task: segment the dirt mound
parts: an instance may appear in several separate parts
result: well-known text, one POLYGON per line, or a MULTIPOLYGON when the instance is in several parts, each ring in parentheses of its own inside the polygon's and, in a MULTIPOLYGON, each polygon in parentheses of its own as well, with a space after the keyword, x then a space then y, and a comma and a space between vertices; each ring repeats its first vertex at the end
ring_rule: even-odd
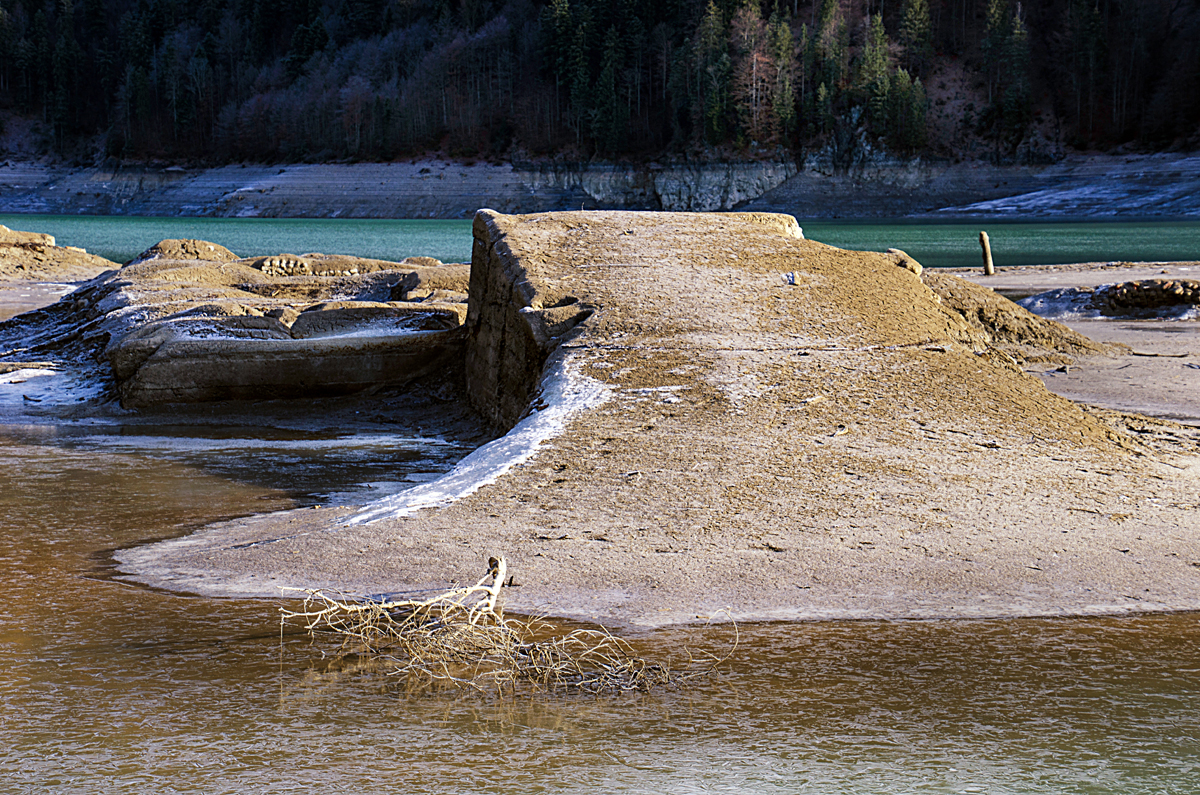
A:
POLYGON ((56 247, 56 239, 51 235, 43 233, 26 232, 10 229, 4 225, 0 225, 0 244, 7 243, 16 243, 37 244, 52 247, 56 247))
POLYGON ((1058 322, 1040 317, 989 289, 953 275, 925 269, 922 279, 941 299, 942 305, 956 312, 974 328, 986 334, 989 341, 1019 361, 1055 361, 1054 354, 1072 356, 1122 353, 1126 350, 1121 346, 1098 343, 1058 322))
POLYGON ((223 246, 205 241, 190 239, 167 239, 161 241, 140 254, 128 264, 133 264, 149 260, 160 259, 211 262, 230 262, 240 258, 223 246))
POLYGON ((40 281, 79 281, 120 266, 108 260, 88 253, 84 249, 73 247, 60 247, 55 244, 55 238, 47 234, 16 231, 0 225, 0 279, 40 281))

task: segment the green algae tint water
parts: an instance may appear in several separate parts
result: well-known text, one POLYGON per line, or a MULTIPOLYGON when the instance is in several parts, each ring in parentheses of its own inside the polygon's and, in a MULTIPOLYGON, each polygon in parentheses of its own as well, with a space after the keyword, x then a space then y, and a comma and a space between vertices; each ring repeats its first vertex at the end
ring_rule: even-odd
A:
POLYGON ((430 256, 445 262, 470 262, 472 239, 471 220, 258 219, 92 216, 0 215, 0 223, 12 229, 53 234, 58 245, 76 246, 118 263, 125 263, 162 239, 198 239, 222 245, 242 257, 289 253, 297 255, 312 252, 346 254, 396 262, 410 256, 430 256))
MULTIPOLYGON (((471 220, 263 219, 0 215, 0 223, 17 230, 53 233, 60 245, 74 245, 117 262, 128 261, 155 243, 165 238, 194 238, 222 244, 240 256, 317 252, 347 254, 396 261, 408 256, 431 256, 446 262, 470 262, 472 242, 471 220)), ((980 267, 979 230, 988 230, 997 266, 1083 262, 1200 260, 1200 221, 1047 223, 981 220, 932 223, 925 221, 800 221, 808 238, 848 249, 883 251, 891 247, 903 249, 927 267, 980 267)))
POLYGON ((980 220, 938 223, 923 221, 878 223, 867 221, 828 222, 815 220, 801 223, 806 237, 842 248, 858 250, 885 251, 890 247, 904 250, 926 267, 982 267, 981 249, 978 241, 979 231, 988 231, 995 264, 1001 267, 1088 262, 1133 261, 1200 261, 1200 221, 1142 222, 1104 221, 1073 223, 980 220))

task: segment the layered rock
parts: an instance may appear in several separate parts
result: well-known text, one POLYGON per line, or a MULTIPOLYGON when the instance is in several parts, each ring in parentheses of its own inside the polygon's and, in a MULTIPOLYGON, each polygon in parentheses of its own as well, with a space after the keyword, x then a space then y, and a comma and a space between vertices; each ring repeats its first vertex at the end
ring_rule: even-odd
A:
POLYGON ((462 287, 467 266, 447 266, 424 257, 418 266, 343 256, 304 255, 308 267, 294 275, 280 275, 270 264, 298 260, 290 255, 241 259, 221 246, 202 241, 170 240, 161 242, 119 270, 92 281, 69 297, 78 321, 91 327, 90 337, 104 342, 103 353, 110 362, 122 404, 132 408, 179 402, 315 397, 354 392, 385 384, 398 384, 452 367, 462 356, 463 334, 459 329, 466 315, 465 295, 444 290, 434 299, 435 287, 462 287))

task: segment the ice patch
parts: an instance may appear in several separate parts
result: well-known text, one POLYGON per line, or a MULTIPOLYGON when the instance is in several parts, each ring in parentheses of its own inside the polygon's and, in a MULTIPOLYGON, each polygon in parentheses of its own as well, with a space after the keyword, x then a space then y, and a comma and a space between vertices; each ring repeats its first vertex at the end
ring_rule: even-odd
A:
MULTIPOLYGON (((1060 321, 1067 320, 1100 319, 1104 317, 1099 310, 1091 304, 1095 293, 1081 291, 1075 288, 1060 288, 1041 293, 1019 300, 1018 305, 1041 317, 1060 321)), ((1100 289, 1110 285, 1102 285, 1100 289)))
POLYGON ((358 525, 382 519, 409 516, 424 508, 444 507, 495 481, 511 469, 529 460, 536 452, 540 444, 560 434, 574 415, 602 404, 610 397, 611 391, 606 385, 583 374, 579 365, 571 358, 563 358, 553 367, 542 382, 542 396, 546 407, 529 415, 504 436, 479 448, 458 463, 451 471, 432 481, 375 502, 346 520, 345 525, 358 525))
POLYGON ((19 384, 34 378, 51 376, 57 374, 57 370, 41 368, 29 368, 16 370, 6 373, 0 375, 0 384, 19 384))
POLYGON ((1041 317, 1062 322, 1077 320, 1114 320, 1119 321, 1135 319, 1150 320, 1193 321, 1200 319, 1200 306, 1192 304, 1171 305, 1152 310, 1133 310, 1117 313, 1103 311, 1104 302, 1095 302, 1096 297, 1113 285, 1101 285, 1092 290, 1073 288, 1061 288, 1041 293, 1019 300, 1018 305, 1041 317))
POLYGON ((28 368, 14 371, 0 375, 0 412, 6 415, 12 413, 23 414, 32 408, 47 409, 57 406, 75 404, 101 396, 103 389, 98 379, 77 373, 54 369, 28 368))
POLYGON ((390 434, 357 434, 350 436, 321 439, 290 439, 239 437, 213 438, 200 438, 192 436, 175 436, 123 434, 118 436, 108 435, 90 435, 77 437, 77 443, 119 451, 164 451, 217 452, 225 451, 248 452, 308 451, 313 452, 332 451, 347 459, 356 453, 375 455, 381 449, 418 451, 439 447, 459 447, 457 443, 435 438, 401 436, 390 434))

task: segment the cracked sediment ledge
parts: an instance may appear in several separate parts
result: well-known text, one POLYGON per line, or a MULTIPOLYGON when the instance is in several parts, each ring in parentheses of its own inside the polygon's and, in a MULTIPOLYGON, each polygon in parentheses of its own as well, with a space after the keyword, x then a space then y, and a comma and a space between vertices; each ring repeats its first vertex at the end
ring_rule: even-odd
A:
POLYGON ((211 595, 279 596, 279 586, 333 588, 366 595, 440 586, 474 577, 489 555, 505 555, 519 586, 506 590, 508 610, 649 627, 697 621, 724 609, 737 620, 1081 615, 1200 609, 1200 456, 1187 428, 1163 425, 1173 445, 1153 445, 1050 391, 931 290, 897 255, 844 251, 804 239, 791 217, 767 214, 556 213, 510 217, 482 210, 476 220, 465 365, 469 396, 497 428, 527 430, 546 412, 544 431, 527 438, 507 469, 489 470, 473 490, 423 484, 429 502, 287 512, 220 523, 187 537, 117 553, 124 577, 146 584, 211 595), (604 395, 558 411, 571 388, 604 395))

